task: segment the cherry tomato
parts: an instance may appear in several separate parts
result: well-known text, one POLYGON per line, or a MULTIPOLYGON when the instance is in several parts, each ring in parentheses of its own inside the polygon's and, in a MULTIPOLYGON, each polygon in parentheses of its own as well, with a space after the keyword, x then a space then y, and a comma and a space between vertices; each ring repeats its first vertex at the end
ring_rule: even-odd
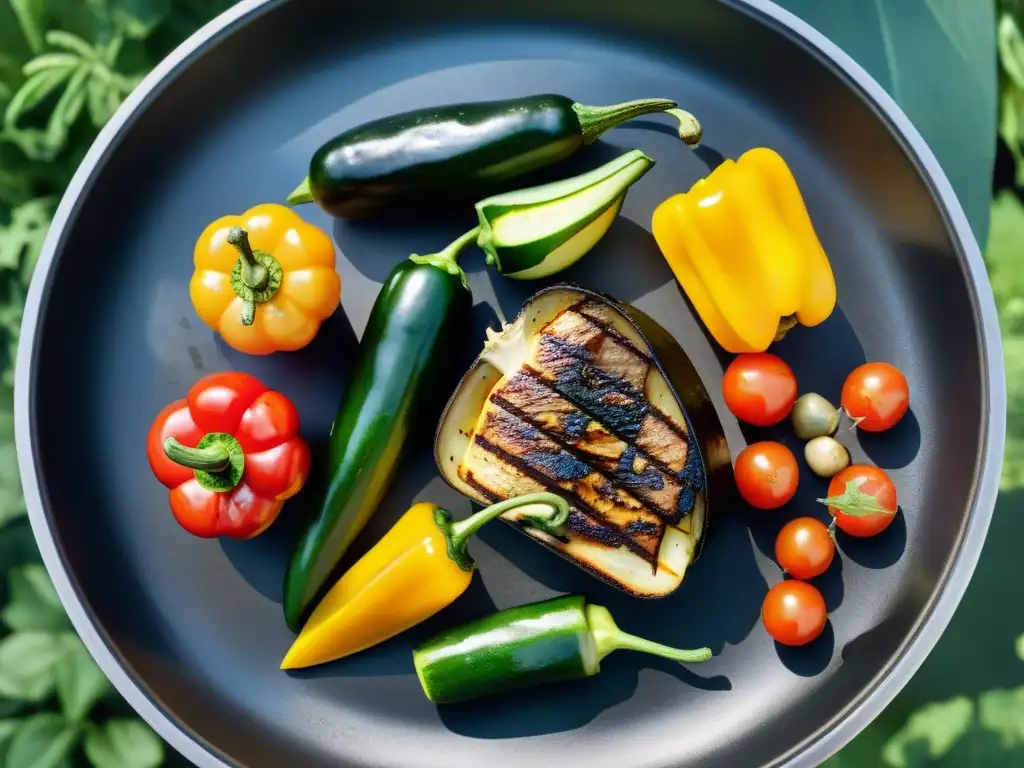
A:
POLYGON ((841 406, 857 423, 857 427, 869 432, 877 432, 889 429, 902 419, 909 407, 909 389, 907 379, 896 367, 884 362, 873 362, 863 364, 850 373, 843 386, 841 397, 841 406))
POLYGON ((757 426, 771 426, 783 420, 790 414, 797 396, 797 383, 793 371, 781 358, 769 353, 747 353, 738 355, 725 370, 722 385, 725 402, 730 411, 741 421, 757 426))
POLYGON ((747 503, 759 509, 774 509, 782 506, 792 498, 796 491, 799 479, 799 469, 792 451, 781 443, 770 441, 764 441, 749 445, 738 456, 734 468, 736 481, 740 494, 747 503))
POLYGON ((786 646, 798 646, 807 644, 819 636, 824 628, 827 618, 826 606, 822 595, 815 587, 802 581, 788 579, 773 586, 766 595, 762 607, 762 621, 768 634, 776 641, 786 646))
POLYGON ((827 505, 839 528, 852 536, 861 537, 874 536, 887 528, 893 521, 898 504, 895 486, 884 470, 868 465, 851 465, 833 477, 828 488, 828 498, 821 501, 827 505))
POLYGON ((827 570, 833 560, 835 552, 835 545, 825 524, 814 518, 802 517, 791 521, 782 528, 776 540, 775 547, 776 560, 785 571, 794 578, 805 580, 819 576, 827 570))

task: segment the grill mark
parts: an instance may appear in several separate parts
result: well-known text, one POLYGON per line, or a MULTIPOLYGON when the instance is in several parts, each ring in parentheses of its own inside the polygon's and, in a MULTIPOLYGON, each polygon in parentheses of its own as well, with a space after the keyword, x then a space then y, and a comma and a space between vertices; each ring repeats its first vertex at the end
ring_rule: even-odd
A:
POLYGON ((558 481, 539 472, 534 466, 489 440, 478 433, 473 439, 479 447, 504 462, 514 467, 523 474, 551 491, 568 495, 580 510, 585 510, 607 528, 608 533, 614 536, 614 543, 609 536, 588 535, 593 539, 609 546, 624 544, 632 551, 656 568, 657 564, 657 554, 661 541, 660 533, 654 542, 650 542, 646 548, 635 538, 649 534, 645 527, 630 531, 631 523, 620 530, 604 519, 600 512, 578 495, 575 484, 569 488, 562 487, 558 481))
POLYGON ((605 305, 586 299, 570 307, 567 311, 573 311, 581 315, 614 339, 621 345, 627 348, 649 365, 653 365, 653 358, 635 346, 632 341, 618 331, 606 317, 602 310, 606 309, 605 305))
POLYGON ((619 444, 611 446, 612 453, 603 454, 596 450, 587 450, 583 437, 593 419, 578 409, 541 380, 523 370, 490 396, 491 402, 545 433, 547 437, 564 449, 592 466, 610 474, 612 480, 650 504, 658 514, 674 523, 693 506, 681 507, 680 502, 684 494, 683 485, 671 469, 655 458, 616 438, 600 425, 603 433, 619 444), (533 412, 518 404, 524 401, 537 406, 533 412), (621 447, 617 457, 613 454, 621 447), (667 493, 661 493, 669 486, 667 493))

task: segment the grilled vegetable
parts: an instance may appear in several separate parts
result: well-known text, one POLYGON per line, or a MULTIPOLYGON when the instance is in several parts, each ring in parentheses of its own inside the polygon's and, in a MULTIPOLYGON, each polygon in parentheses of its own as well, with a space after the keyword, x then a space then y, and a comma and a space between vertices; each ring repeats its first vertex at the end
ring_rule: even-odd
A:
MULTIPOLYGON (((483 352, 450 399, 435 439, 435 458, 446 482, 482 504, 545 490, 563 494, 572 506, 568 524, 555 533, 526 527, 521 530, 597 576, 633 594, 646 597, 664 596, 677 588, 698 551, 706 528, 708 509, 731 470, 726 440, 709 398, 688 358, 663 329, 634 308, 575 286, 559 285, 540 291, 527 301, 518 318, 499 333, 491 331, 483 352)), ((515 525, 514 511, 501 518, 515 525)))
POLYGON ((570 266, 591 250, 610 228, 620 210, 628 188, 654 166, 654 161, 638 150, 633 150, 588 173, 533 188, 498 195, 476 203, 481 229, 477 244, 487 253, 487 261, 508 277, 519 279, 535 279, 550 276, 570 266))
POLYGON ((711 649, 679 650, 621 632, 606 607, 586 604, 584 596, 571 595, 511 608, 443 632, 416 648, 413 654, 414 665, 426 697, 436 703, 454 702, 503 692, 531 685, 588 677, 599 673, 601 661, 614 650, 629 649, 666 658, 683 664, 703 662, 712 657, 711 649))
POLYGON ((661 251, 713 338, 729 353, 761 352, 797 324, 815 326, 829 317, 836 303, 836 288, 831 266, 813 227, 795 179, 784 160, 771 149, 754 148, 735 161, 726 160, 707 177, 695 183, 688 193, 675 195, 658 206, 653 215, 652 229, 661 251))
POLYGON ((514 509, 522 519, 542 528, 564 524, 570 514, 566 502, 553 494, 541 493, 511 499, 481 510, 461 521, 455 522, 449 512, 429 503, 417 504, 407 511, 379 542, 345 573, 316 608, 281 664, 282 669, 304 668, 342 658, 380 643, 429 618, 458 598, 470 585, 476 566, 466 547, 470 539, 483 525, 503 512, 514 509))
POLYGON ((348 219, 364 218, 384 208, 411 201, 419 205, 439 197, 471 200, 508 188, 510 181, 565 159, 624 121, 653 112, 669 112, 680 121, 680 136, 690 144, 696 144, 702 135, 699 123, 689 114, 674 108, 677 103, 664 99, 647 99, 600 107, 585 106, 561 95, 541 95, 522 98, 433 107, 382 118, 345 131, 322 145, 311 158, 308 178, 287 198, 291 205, 315 201, 331 215, 348 219))
POLYGON ((391 482, 410 430, 435 418, 434 396, 443 397, 447 372, 462 331, 468 323, 471 300, 466 277, 456 262, 459 254, 475 237, 476 229, 459 238, 439 254, 411 257, 401 262, 387 277, 372 308, 342 403, 331 430, 329 482, 321 510, 302 533, 291 558, 286 575, 283 604, 287 625, 296 630, 346 550, 376 509, 391 482))

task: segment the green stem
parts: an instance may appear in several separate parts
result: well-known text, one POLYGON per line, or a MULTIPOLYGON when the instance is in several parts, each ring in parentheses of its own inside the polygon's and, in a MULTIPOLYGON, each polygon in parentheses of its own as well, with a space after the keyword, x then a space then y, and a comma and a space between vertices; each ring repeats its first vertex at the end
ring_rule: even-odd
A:
POLYGON ((267 268, 258 261, 251 247, 248 237, 248 233, 240 227, 233 227, 228 232, 227 241, 239 251, 242 264, 242 277, 245 285, 254 291, 262 291, 268 286, 270 277, 267 268))
POLYGON ((678 131, 679 137, 688 145, 695 148, 699 143, 702 137, 703 130, 699 121, 690 113, 682 109, 674 108, 665 110, 665 114, 675 117, 680 123, 678 131))
POLYGON ((409 257, 414 263, 429 265, 443 270, 452 275, 459 275, 464 288, 469 291, 468 279, 458 263, 460 257, 464 249, 471 243, 477 240, 481 232, 481 227, 477 226, 458 238, 441 251, 437 253, 421 256, 415 253, 409 257))
POLYGON ((298 187, 287 196, 286 202, 291 205, 297 205, 310 203, 314 201, 311 190, 309 177, 306 177, 298 187))
POLYGON ((609 611, 601 605, 586 605, 587 622, 595 650, 594 673, 599 668, 601 660, 615 650, 628 649, 657 656, 681 663, 696 663, 706 661, 712 657, 712 652, 708 647, 691 650, 682 650, 656 643, 621 631, 615 623, 609 611))
POLYGON ((541 492, 516 497, 494 504, 479 511, 464 520, 453 522, 450 513, 440 508, 435 511, 435 521, 444 534, 447 541, 447 550, 450 557, 461 567, 466 570, 473 570, 475 563, 466 550, 470 538, 477 533, 482 526, 491 520, 511 510, 522 508, 520 516, 543 530, 552 531, 567 523, 570 508, 564 499, 552 493, 541 492))
POLYGON ((576 103, 572 105, 580 123, 584 144, 590 144, 597 140, 603 133, 620 124, 641 115, 665 111, 678 106, 675 101, 664 99, 642 99, 605 106, 589 106, 576 103))
POLYGON ((171 436, 164 441, 164 452, 169 459, 177 464, 192 469, 215 473, 224 471, 229 467, 230 461, 229 449, 224 445, 219 443, 212 444, 204 448, 194 448, 185 446, 171 436))

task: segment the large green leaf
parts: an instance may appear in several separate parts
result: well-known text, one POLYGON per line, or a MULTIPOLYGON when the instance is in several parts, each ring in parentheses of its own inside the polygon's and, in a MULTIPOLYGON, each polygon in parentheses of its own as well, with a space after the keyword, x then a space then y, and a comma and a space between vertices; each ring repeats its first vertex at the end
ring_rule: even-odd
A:
POLYGON ((87 716, 94 705, 113 688, 78 637, 69 634, 66 638, 67 651, 56 668, 56 680, 58 693, 65 718, 71 722, 80 722, 87 716))
POLYGON ((163 762, 163 743, 155 733, 140 721, 134 720, 110 720, 101 728, 90 730, 85 739, 85 754, 94 768, 155 768, 163 762))
POLYGON ((44 567, 38 564, 31 564, 10 570, 9 577, 10 599, 2 611, 3 622, 12 630, 17 632, 34 631, 50 632, 70 629, 70 624, 59 598, 44 567))
POLYGON ((6 768, 62 768, 68 765, 68 759, 79 736, 75 727, 67 723, 59 715, 43 712, 24 722, 15 733, 10 743, 7 759, 5 764, 6 768))
POLYGON ((986 242, 992 170, 995 154, 996 120, 996 24, 993 0, 776 0, 830 38, 860 64, 893 96, 931 147, 953 185, 979 243, 986 242))
POLYGON ((40 702, 53 692, 56 682, 56 668, 65 651, 64 639, 59 635, 40 632, 20 632, 9 636, 0 643, 0 695, 15 700, 40 702))
POLYGON ((914 768, 942 758, 971 727, 974 719, 974 703, 967 698, 959 697, 946 702, 937 703, 924 708, 912 715, 904 726, 883 746, 882 755, 885 763, 896 768, 914 768))

